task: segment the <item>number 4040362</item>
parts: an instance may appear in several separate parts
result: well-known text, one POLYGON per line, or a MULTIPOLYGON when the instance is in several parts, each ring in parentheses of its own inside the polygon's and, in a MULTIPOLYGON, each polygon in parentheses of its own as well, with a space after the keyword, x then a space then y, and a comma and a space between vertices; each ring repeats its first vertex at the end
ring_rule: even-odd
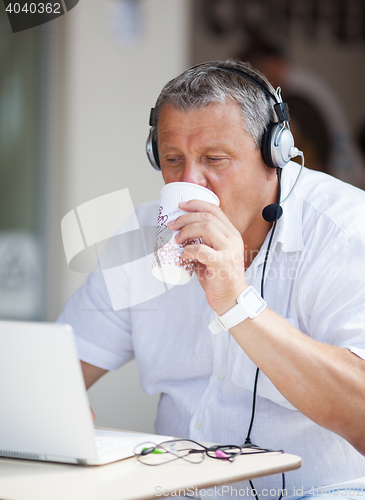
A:
POLYGON ((6 12, 13 14, 23 13, 38 14, 46 13, 49 14, 62 14, 61 9, 61 3, 39 3, 41 2, 33 3, 25 3, 22 7, 19 2, 12 3, 11 1, 6 8, 6 12))

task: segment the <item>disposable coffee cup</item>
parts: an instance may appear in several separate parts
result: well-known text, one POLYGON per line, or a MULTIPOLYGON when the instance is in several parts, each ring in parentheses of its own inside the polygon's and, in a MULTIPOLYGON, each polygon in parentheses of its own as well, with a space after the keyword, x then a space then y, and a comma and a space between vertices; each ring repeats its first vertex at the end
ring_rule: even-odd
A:
POLYGON ((158 215, 154 257, 152 267, 152 273, 154 277, 166 283, 176 285, 182 285, 189 282, 194 273, 196 260, 192 259, 182 259, 181 254, 186 245, 191 244, 203 243, 202 238, 189 240, 182 244, 176 243, 176 237, 179 231, 172 231, 168 229, 167 224, 187 212, 178 207, 178 203, 185 202, 195 199, 209 202, 219 206, 220 202, 218 197, 210 190, 196 184, 184 182, 174 182, 166 185, 162 188, 160 205, 158 215))

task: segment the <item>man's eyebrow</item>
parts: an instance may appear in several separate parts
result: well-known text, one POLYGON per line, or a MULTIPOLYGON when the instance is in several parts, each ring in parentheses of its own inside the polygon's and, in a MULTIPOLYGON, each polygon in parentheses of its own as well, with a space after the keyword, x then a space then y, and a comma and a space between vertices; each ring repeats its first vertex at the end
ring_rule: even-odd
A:
POLYGON ((178 149, 176 145, 173 145, 162 142, 160 145, 161 148, 162 146, 168 149, 178 149))

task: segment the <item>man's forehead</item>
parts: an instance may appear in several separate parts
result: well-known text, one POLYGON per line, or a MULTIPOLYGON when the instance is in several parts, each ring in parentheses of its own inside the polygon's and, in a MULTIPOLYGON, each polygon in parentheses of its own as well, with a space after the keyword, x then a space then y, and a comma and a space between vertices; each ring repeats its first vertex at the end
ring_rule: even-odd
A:
POLYGON ((166 151, 187 146, 210 152, 227 151, 232 151, 236 148, 242 148, 257 149, 254 140, 250 134, 246 131, 240 108, 232 103, 231 105, 225 105, 224 109, 217 109, 218 106, 209 108, 197 109, 186 111, 181 110, 171 107, 166 109, 158 127, 158 138, 159 148, 163 148, 166 151))
POLYGON ((161 133, 174 130, 177 131, 186 129, 195 130, 214 130, 220 126, 225 127, 238 126, 244 128, 244 121, 241 110, 236 102, 229 101, 222 103, 211 103, 206 106, 197 108, 189 108, 185 110, 175 107, 169 104, 165 104, 161 110, 158 125, 158 132, 161 133))
POLYGON ((168 102, 163 105, 160 112, 160 116, 167 113, 172 112, 180 113, 185 114, 195 113, 204 114, 213 110, 230 113, 235 112, 241 112, 241 109, 239 103, 233 99, 228 98, 224 101, 220 102, 209 102, 205 104, 199 105, 187 105, 183 108, 179 106, 174 106, 173 103, 168 102))

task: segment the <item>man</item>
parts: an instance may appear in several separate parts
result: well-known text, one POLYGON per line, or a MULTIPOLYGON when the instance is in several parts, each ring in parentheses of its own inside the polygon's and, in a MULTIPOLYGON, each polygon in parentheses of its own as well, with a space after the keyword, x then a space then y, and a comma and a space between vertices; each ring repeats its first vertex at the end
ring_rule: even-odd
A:
MULTIPOLYGON (((262 208, 279 200, 277 172, 265 163, 259 145, 265 129, 273 119, 271 101, 258 85, 219 66, 242 70, 262 82, 272 92, 270 84, 246 65, 228 60, 224 63, 207 63, 188 70, 167 84, 158 98, 153 116, 160 168, 165 182, 191 182, 212 190, 220 198, 220 208, 195 199, 181 206, 187 213, 170 225, 170 229, 179 230, 178 242, 201 237, 205 244, 185 246, 184 257, 198 259, 196 278, 182 288, 176 286, 153 298, 142 306, 130 300, 152 284, 149 265, 132 265, 118 276, 118 287, 127 307, 117 312, 100 312, 111 307, 108 292, 101 275, 93 274, 66 306, 60 320, 72 324, 76 333, 86 383, 88 387, 108 370, 116 368, 135 356, 144 389, 151 394, 161 393, 156 426, 156 432, 199 440, 242 445, 247 437, 251 418, 256 366, 260 369, 257 386, 257 400, 250 440, 259 446, 299 454, 303 459, 303 468, 287 475, 287 496, 298 496, 298 490, 320 495, 319 486, 365 488, 365 410, 364 225, 361 215, 365 202, 364 192, 321 173, 305 170, 293 193, 284 204, 284 211, 273 237, 266 270, 264 294, 268 306, 254 319, 248 318, 227 330, 212 336, 208 326, 213 319, 226 313, 236 306, 238 297, 251 285, 259 292, 265 255, 273 224, 262 218, 262 208), (100 310, 98 315, 87 313, 90 307, 100 310)), ((276 476, 253 481, 259 496, 276 497, 275 491, 281 488, 281 479, 276 476)), ((282 171, 282 201, 296 182, 299 166, 289 162, 282 171)), ((156 224, 158 203, 149 203, 136 210, 140 226, 156 224)))

